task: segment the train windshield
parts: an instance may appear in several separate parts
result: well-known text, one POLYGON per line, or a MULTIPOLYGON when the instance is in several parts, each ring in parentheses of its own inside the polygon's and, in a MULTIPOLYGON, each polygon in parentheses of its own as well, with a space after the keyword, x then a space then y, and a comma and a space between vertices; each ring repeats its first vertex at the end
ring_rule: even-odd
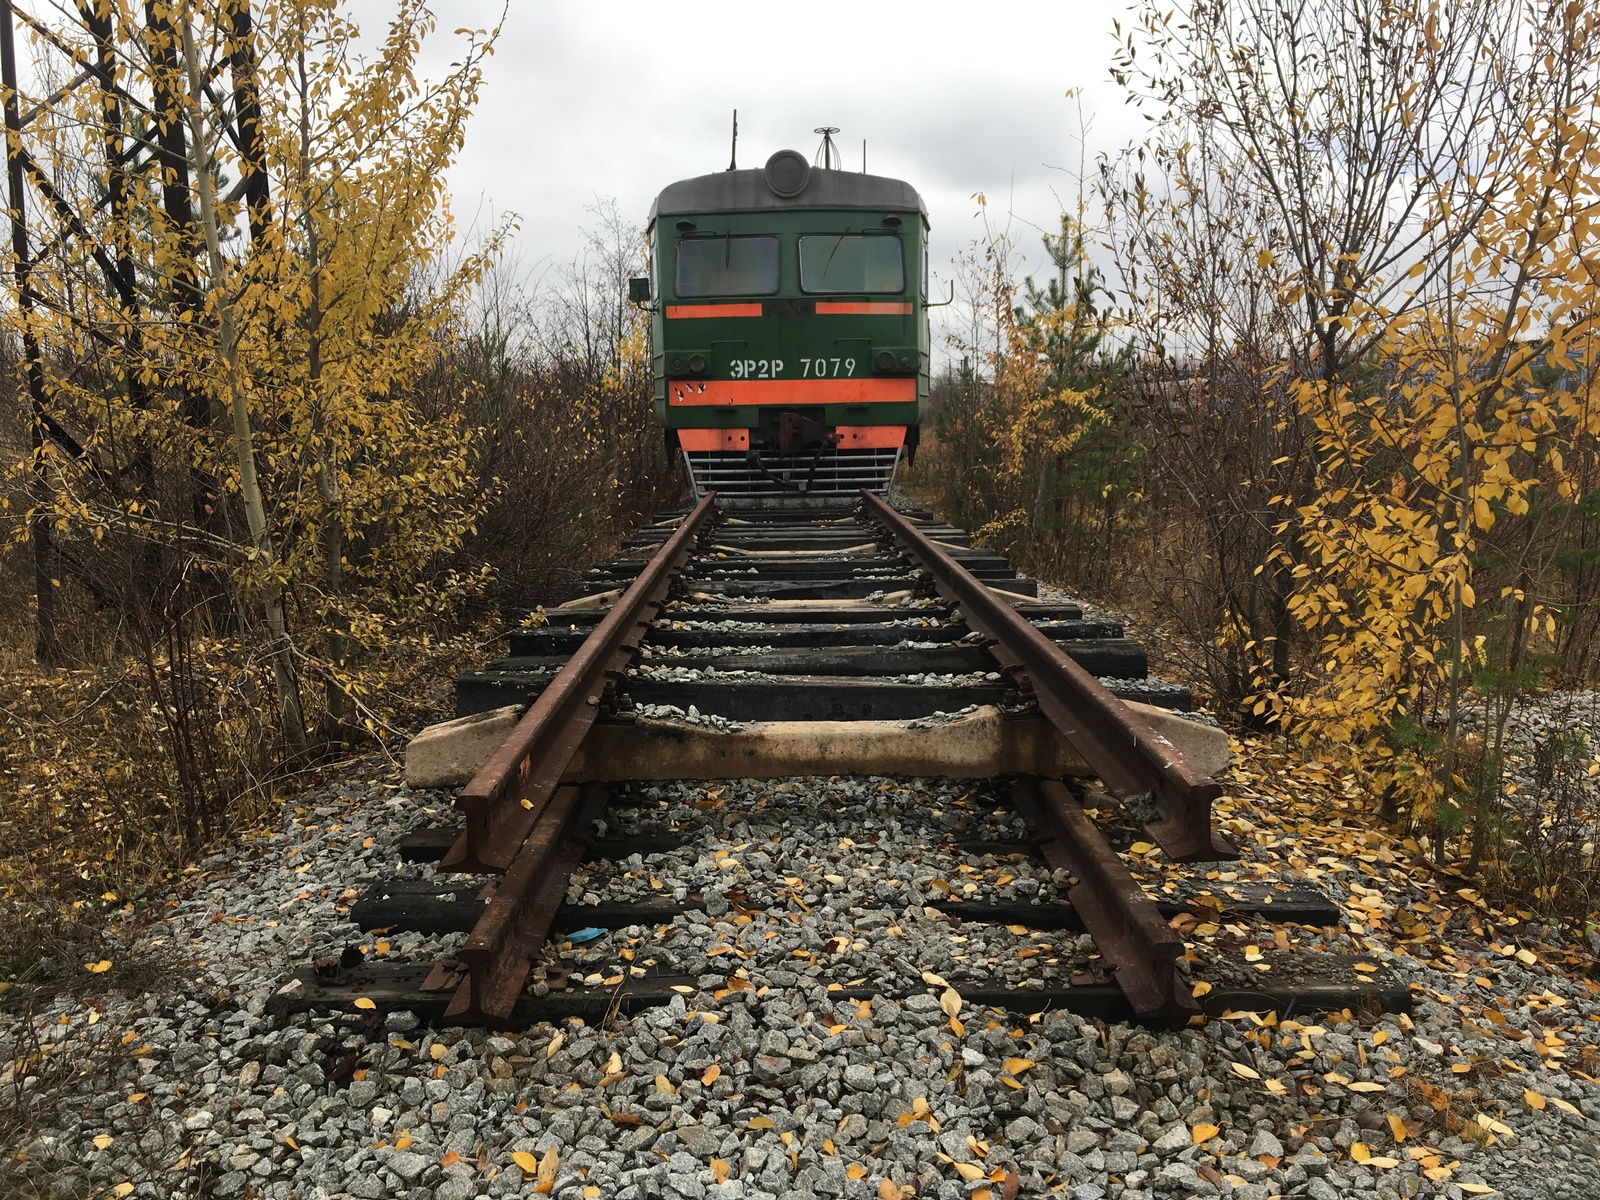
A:
POLYGON ((901 240, 894 235, 876 234, 803 235, 799 239, 801 289, 810 293, 843 293, 847 294, 902 293, 906 284, 901 240))
POLYGON ((720 297, 776 294, 779 286, 779 239, 771 236, 687 237, 678 243, 676 267, 676 294, 681 297, 720 297))

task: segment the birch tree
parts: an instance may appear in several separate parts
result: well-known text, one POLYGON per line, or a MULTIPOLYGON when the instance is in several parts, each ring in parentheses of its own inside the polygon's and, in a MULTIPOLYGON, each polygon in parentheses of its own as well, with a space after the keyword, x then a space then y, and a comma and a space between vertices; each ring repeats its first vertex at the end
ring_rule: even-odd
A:
POLYGON ((84 0, 73 20, 12 11, 33 49, 32 79, 61 81, 19 101, 32 120, 8 140, 34 243, 22 275, 34 304, 8 306, 3 318, 19 340, 36 346, 39 473, 12 506, 48 536, 49 570, 129 619, 168 721, 185 794, 204 810, 208 724, 237 761, 256 761, 257 674, 265 684, 281 746, 292 761, 315 744, 386 720, 372 697, 486 575, 453 562, 488 498, 466 405, 421 404, 417 388, 456 339, 464 298, 498 250, 504 225, 470 254, 454 249, 444 179, 462 144, 494 35, 462 31, 455 63, 437 80, 422 77, 418 62, 437 25, 426 5, 400 0, 369 61, 360 57, 361 34, 332 0, 194 0, 180 5, 84 0))

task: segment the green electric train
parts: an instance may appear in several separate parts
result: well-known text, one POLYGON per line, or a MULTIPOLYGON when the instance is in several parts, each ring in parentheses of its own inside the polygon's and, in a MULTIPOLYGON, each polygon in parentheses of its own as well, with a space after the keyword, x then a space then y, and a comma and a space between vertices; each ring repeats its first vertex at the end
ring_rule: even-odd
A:
POLYGON ((863 487, 886 493, 902 458, 914 454, 929 387, 927 212, 918 192, 901 180, 815 166, 795 150, 774 153, 762 169, 729 170, 671 184, 654 201, 648 227, 651 276, 631 282, 631 298, 650 307, 656 409, 670 448, 681 452, 697 499, 712 488, 724 499, 855 495, 863 487))

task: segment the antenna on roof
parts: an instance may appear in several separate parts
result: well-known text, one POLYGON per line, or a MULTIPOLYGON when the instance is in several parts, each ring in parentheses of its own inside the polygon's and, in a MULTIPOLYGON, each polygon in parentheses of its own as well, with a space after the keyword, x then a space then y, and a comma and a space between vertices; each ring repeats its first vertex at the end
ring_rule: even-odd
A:
POLYGON ((838 127, 817 127, 814 132, 823 136, 823 143, 819 150, 823 160, 822 165, 824 169, 834 169, 834 160, 837 154, 831 135, 840 131, 838 127))
POLYGON ((737 109, 733 109, 732 137, 732 145, 731 149, 729 171, 736 170, 737 131, 738 131, 737 120, 737 109))
POLYGON ((863 138, 862 147, 862 172, 865 176, 867 172, 867 141, 863 138))

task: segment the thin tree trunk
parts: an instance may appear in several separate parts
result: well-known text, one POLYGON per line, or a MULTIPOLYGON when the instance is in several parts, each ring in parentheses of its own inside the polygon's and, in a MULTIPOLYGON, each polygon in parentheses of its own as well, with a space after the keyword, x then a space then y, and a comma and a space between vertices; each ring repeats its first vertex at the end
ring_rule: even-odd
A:
POLYGON ((34 300, 26 223, 24 175, 11 0, 0 0, 0 81, 4 88, 4 116, 8 191, 16 287, 22 318, 25 369, 30 397, 30 444, 33 461, 32 502, 28 525, 34 563, 36 602, 35 625, 35 656, 42 663, 57 663, 64 657, 56 626, 55 582, 50 566, 51 545, 48 521, 40 510, 49 500, 49 483, 44 452, 46 400, 41 352, 33 327, 34 300))
MULTIPOLYGON (((171 257, 170 299, 179 317, 196 318, 202 303, 196 265, 199 257, 185 129, 177 32, 173 25, 171 5, 146 0, 147 43, 151 64, 151 89, 156 159, 160 166, 163 215, 178 251, 171 257)), ((196 463, 190 467, 191 510, 195 525, 224 539, 221 487, 213 475, 196 463)), ((210 430, 217 421, 204 390, 183 385, 179 404, 185 422, 196 431, 210 430)), ((227 606, 212 606, 219 612, 227 606)))
MULTIPOLYGON (((240 488, 253 547, 269 571, 275 563, 275 554, 256 469, 247 399, 240 386, 236 331, 232 303, 220 290, 224 274, 211 163, 200 105, 201 76, 187 15, 181 21, 182 52, 189 79, 188 113, 201 218, 213 288, 218 289, 217 304, 219 341, 226 373, 225 387, 231 415, 233 441, 240 474, 240 488)), ((305 722, 298 692, 286 623, 281 586, 269 578, 263 589, 263 609, 269 633, 270 652, 286 744, 293 755, 303 754, 306 748, 305 722)))
MULTIPOLYGON (((101 140, 105 163, 111 270, 106 283, 116 297, 119 309, 116 332, 125 356, 125 386, 129 406, 136 411, 147 411, 151 400, 145 378, 144 314, 131 247, 130 198, 122 103, 118 88, 113 25, 109 10, 87 0, 80 0, 79 12, 96 46, 95 73, 100 90, 101 140)), ((135 434, 129 452, 132 476, 142 519, 158 515, 159 503, 153 452, 146 434, 135 434)), ((134 553, 135 569, 128 595, 140 604, 155 596, 162 567, 162 547, 148 532, 135 537, 135 544, 143 542, 142 551, 134 553)), ((125 525, 132 527, 131 513, 124 516, 125 525)))
MULTIPOLYGON (((1455 338, 1453 265, 1455 256, 1451 249, 1447 262, 1451 265, 1446 277, 1452 282, 1445 293, 1447 342, 1450 359, 1450 378, 1449 391, 1453 408, 1460 474, 1455 517, 1455 552, 1464 557, 1470 534, 1468 501, 1471 449, 1465 429, 1460 376, 1460 359, 1455 338)), ((1455 787, 1455 773, 1459 757, 1460 725, 1464 631, 1464 596, 1459 567, 1453 583, 1451 624, 1453 648, 1448 697, 1444 779, 1444 800, 1451 796, 1455 787)), ((1434 858, 1441 866, 1446 860, 1446 833, 1442 822, 1436 818, 1434 858)))
POLYGON ((325 691, 327 738, 336 739, 346 716, 347 696, 339 676, 345 664, 344 616, 338 610, 343 591, 342 562, 343 527, 339 509, 340 500, 336 450, 326 439, 325 408, 321 392, 322 366, 321 244, 315 213, 310 209, 309 162, 311 151, 308 84, 303 51, 298 58, 300 97, 300 157, 303 230, 309 264, 309 301, 307 313, 308 385, 311 395, 312 434, 316 484, 324 512, 323 523, 324 585, 333 608, 328 617, 326 648, 330 668, 325 691))
POLYGON ((261 113, 257 77, 257 61, 249 0, 231 0, 227 14, 229 63, 233 87, 238 149, 252 245, 261 248, 271 226, 269 186, 259 128, 261 113))

